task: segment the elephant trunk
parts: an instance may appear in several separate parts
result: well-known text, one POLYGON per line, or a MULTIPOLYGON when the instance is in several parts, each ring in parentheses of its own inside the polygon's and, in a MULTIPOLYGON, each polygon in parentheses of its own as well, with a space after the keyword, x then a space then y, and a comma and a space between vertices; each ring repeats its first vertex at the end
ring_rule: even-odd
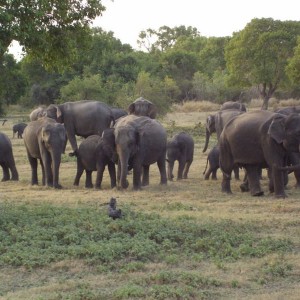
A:
POLYGON ((128 169, 129 153, 127 153, 118 147, 117 151, 119 156, 119 162, 121 171, 120 172, 120 177, 119 186, 124 189, 125 189, 128 187, 128 183, 127 178, 128 169))
POLYGON ((204 147, 203 152, 203 153, 207 150, 210 137, 210 132, 206 126, 206 138, 204 147))
POLYGON ((61 155, 60 151, 56 151, 51 155, 52 157, 52 164, 51 169, 52 167, 53 183, 53 187, 56 188, 61 188, 61 185, 59 183, 59 171, 61 160, 61 155))
POLYGON ((289 171, 287 172, 299 171, 300 169, 300 164, 290 166, 280 167, 275 164, 274 163, 273 168, 281 171, 289 171))

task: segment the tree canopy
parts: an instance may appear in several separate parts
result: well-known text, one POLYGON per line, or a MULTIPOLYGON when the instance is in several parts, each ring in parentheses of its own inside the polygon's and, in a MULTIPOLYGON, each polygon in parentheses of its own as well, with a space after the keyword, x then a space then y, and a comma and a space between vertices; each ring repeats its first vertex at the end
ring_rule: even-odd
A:
POLYGON ((67 0, 7 0, 0 3, 0 60, 13 40, 17 40, 27 53, 40 58, 45 65, 61 67, 70 62, 76 54, 77 45, 84 43, 88 36, 89 26, 92 20, 101 14, 105 9, 100 0, 75 0, 71 1, 67 0))
POLYGON ((241 31, 235 34, 226 47, 225 57, 228 70, 231 76, 231 83, 244 87, 258 86, 261 97, 264 99, 262 109, 267 109, 269 100, 280 85, 282 85, 287 81, 286 70, 289 59, 294 55, 294 47, 296 46, 297 38, 300 34, 300 22, 292 21, 284 21, 274 20, 270 18, 254 19, 241 31))

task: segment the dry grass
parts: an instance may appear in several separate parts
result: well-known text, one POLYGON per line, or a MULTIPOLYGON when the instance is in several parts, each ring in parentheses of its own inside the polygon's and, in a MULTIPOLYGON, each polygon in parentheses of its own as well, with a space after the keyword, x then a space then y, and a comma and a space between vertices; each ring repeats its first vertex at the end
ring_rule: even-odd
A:
MULTIPOLYGON (((150 185, 142 190, 135 192, 130 189, 123 191, 109 188, 108 173, 104 175, 103 189, 101 191, 84 189, 84 178, 82 178, 79 187, 73 187, 73 182, 76 170, 76 163, 65 154, 60 172, 60 181, 63 186, 63 190, 55 190, 40 186, 31 187, 30 182, 30 169, 26 156, 22 139, 12 139, 14 153, 20 177, 20 182, 0 182, 0 203, 39 205, 46 202, 52 205, 76 207, 82 205, 98 209, 112 196, 117 197, 120 206, 129 205, 134 210, 147 213, 154 212, 166 218, 190 217, 197 222, 218 222, 222 220, 230 220, 242 224, 255 224, 263 228, 261 235, 277 238, 289 238, 294 244, 293 252, 281 255, 277 254, 268 255, 260 258, 249 258, 241 259, 236 262, 220 262, 202 261, 191 263, 185 262, 174 266, 163 263, 157 264, 146 264, 143 270, 124 274, 120 273, 106 274, 99 272, 100 266, 88 266, 77 260, 60 262, 32 271, 21 268, 9 267, 0 269, 0 283, 12 288, 4 294, 0 289, 0 299, 63 299, 63 295, 81 286, 83 293, 86 285, 90 290, 106 290, 112 287, 120 287, 129 282, 147 281, 150 275, 167 270, 174 272, 190 271, 200 273, 204 276, 215 278, 223 283, 220 287, 210 288, 217 295, 209 299, 299 299, 300 281, 300 236, 299 205, 300 190, 293 189, 294 179, 291 174, 287 192, 289 197, 285 199, 274 199, 267 191, 267 180, 261 180, 266 196, 255 198, 238 190, 240 182, 232 180, 233 195, 224 195, 221 191, 221 175, 218 171, 218 181, 204 181, 202 173, 205 167, 207 153, 202 153, 205 136, 201 134, 195 137, 195 157, 187 180, 169 182, 167 186, 158 186, 159 179, 157 167, 153 165, 150 170, 150 185), (267 266, 272 266, 279 262, 290 264, 292 269, 288 276, 276 278, 261 284, 258 280, 267 276, 261 271, 267 266)), ((165 126, 193 128, 200 123, 204 124, 206 117, 211 111, 199 112, 192 103, 192 112, 182 112, 170 113, 161 121, 165 126)), ((12 125, 19 121, 19 117, 9 120, 0 130, 12 137, 12 125)), ((76 299, 94 299, 87 296, 82 298, 78 293, 76 299)), ((130 187, 133 180, 129 177, 130 187)), ((71 150, 68 145, 67 154, 71 150)))

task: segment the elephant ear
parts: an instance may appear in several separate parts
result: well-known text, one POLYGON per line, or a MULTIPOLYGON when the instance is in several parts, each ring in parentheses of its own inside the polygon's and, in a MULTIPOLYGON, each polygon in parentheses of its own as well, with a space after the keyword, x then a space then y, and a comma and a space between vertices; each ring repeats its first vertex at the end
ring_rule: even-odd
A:
POLYGON ((268 132, 268 133, 278 144, 282 143, 285 138, 285 118, 282 116, 275 116, 272 122, 269 127, 268 132))
POLYGON ((128 107, 128 110, 129 114, 134 114, 135 110, 135 103, 131 103, 128 107))

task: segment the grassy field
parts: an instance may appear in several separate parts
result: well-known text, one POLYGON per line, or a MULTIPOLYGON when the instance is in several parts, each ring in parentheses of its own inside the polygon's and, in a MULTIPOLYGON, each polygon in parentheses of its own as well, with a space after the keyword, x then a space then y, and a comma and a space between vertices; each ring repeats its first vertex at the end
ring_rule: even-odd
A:
MULTIPOLYGON (((266 175, 262 181, 265 196, 256 198, 239 191, 239 181, 232 180, 232 196, 221 193, 221 174, 218 170, 218 181, 202 179, 208 153, 202 153, 205 137, 204 125, 207 115, 212 111, 199 112, 196 108, 182 113, 179 109, 160 120, 167 129, 170 137, 175 133, 185 130, 193 136, 195 141, 195 157, 187 180, 168 182, 168 186, 158 186, 159 178, 156 164, 150 167, 150 185, 140 191, 132 191, 132 179, 129 175, 130 187, 124 191, 109 188, 109 178, 106 170, 101 191, 84 189, 84 175, 78 188, 73 186, 76 169, 76 161, 65 153, 60 171, 60 183, 64 186, 62 190, 30 185, 31 174, 22 139, 12 139, 12 125, 20 121, 26 121, 27 114, 14 113, 0 129, 11 138, 20 182, 0 182, 0 299, 295 299, 299 299, 300 281, 300 190, 294 189, 294 177, 290 174, 286 199, 276 199, 268 193, 266 175), (107 203, 112 196, 117 198, 119 208, 125 213, 121 220, 112 220, 107 215, 107 203)), ((216 143, 215 137, 211 137, 210 148, 216 143)), ((69 144, 66 153, 70 152, 69 144)))

